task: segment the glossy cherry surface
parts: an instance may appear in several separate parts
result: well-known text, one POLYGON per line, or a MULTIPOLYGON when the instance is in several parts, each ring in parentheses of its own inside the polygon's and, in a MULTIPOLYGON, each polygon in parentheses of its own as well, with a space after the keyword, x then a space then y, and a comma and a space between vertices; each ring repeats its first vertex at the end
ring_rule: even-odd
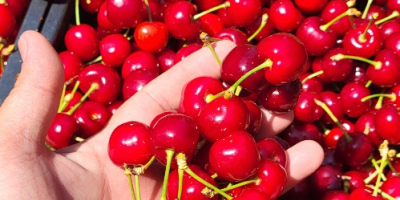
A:
POLYGON ((131 72, 124 80, 122 85, 122 89, 123 99, 126 100, 128 99, 139 91, 146 85, 158 76, 158 73, 157 73, 153 71, 141 70, 138 70, 131 72))
POLYGON ((262 121, 264 117, 264 115, 259 106, 252 100, 247 99, 243 99, 243 101, 245 104, 248 110, 249 116, 249 125, 246 130, 246 131, 254 136, 257 136, 262 126, 262 121))
POLYGON ((143 22, 138 25, 135 29, 134 35, 134 39, 136 43, 137 46, 142 50, 150 52, 159 52, 165 49, 168 42, 169 33, 168 30, 167 26, 163 23, 154 21, 155 22, 143 22))
POLYGON ((100 54, 104 63, 105 66, 113 67, 117 67, 121 65, 129 54, 131 53, 131 45, 129 41, 126 37, 121 34, 112 34, 103 38, 100 42, 100 54))
POLYGON ((316 100, 322 101, 321 97, 316 93, 302 91, 304 92, 300 92, 299 98, 297 103, 295 107, 294 108, 294 115, 296 120, 303 122, 314 122, 320 119, 324 113, 324 111, 320 106, 315 103, 315 99, 316 100))
POLYGON ((353 69, 353 61, 350 59, 334 60, 330 58, 338 54, 346 54, 346 53, 345 49, 341 48, 335 48, 333 49, 332 49, 323 56, 322 65, 321 64, 321 69, 323 72, 325 77, 329 80, 335 82, 344 80, 348 76, 349 76, 353 69))
POLYGON ((100 131, 104 127, 111 117, 112 115, 110 111, 102 104, 94 101, 84 101, 80 106, 74 113, 73 115, 81 131, 80 132, 81 136, 85 138, 88 138, 94 135, 100 131))
POLYGON ((72 81, 77 78, 81 70, 83 69, 84 65, 79 56, 74 53, 70 51, 63 51, 58 54, 60 58, 64 68, 64 82, 70 83, 74 82, 72 81))
MULTIPOLYGON (((321 17, 324 22, 327 23, 348 10, 348 7, 345 1, 339 0, 332 0, 327 2, 325 6, 322 10, 321 13, 321 17)), ((338 36, 343 36, 351 27, 351 23, 349 17, 350 16, 346 16, 342 18, 333 23, 329 28, 330 29, 338 36)))
POLYGON ((126 78, 132 71, 141 70, 152 71, 156 73, 159 73, 160 69, 159 64, 157 59, 152 53, 144 51, 139 50, 132 53, 126 58, 122 66, 121 72, 122 78, 126 78))
POLYGON ((287 162, 287 155, 285 150, 279 142, 272 138, 265 138, 258 141, 257 142, 257 146, 262 160, 263 159, 269 159, 279 164, 283 167, 286 168, 287 162))
POLYGON ((298 78, 297 80, 282 85, 276 86, 277 85, 268 84, 259 94, 259 101, 262 106, 266 109, 275 112, 288 112, 294 109, 295 105, 297 104, 301 89, 301 84, 298 78))
POLYGON ((367 71, 367 76, 369 77, 373 84, 374 84, 381 87, 391 87, 400 83, 400 59, 393 51, 386 49, 382 49, 384 50, 379 51, 376 56, 375 55, 374 61, 379 62, 382 64, 379 68, 376 67, 372 65, 368 66, 367 71))
POLYGON ((202 22, 202 31, 206 33, 210 36, 212 37, 219 31, 225 28, 225 26, 222 21, 218 15, 211 13, 207 13, 209 14, 204 15, 201 17, 200 18, 202 22))
MULTIPOLYGON (((339 121, 343 119, 344 119, 344 112, 341 105, 341 101, 340 96, 338 93, 328 90, 321 92, 319 95, 324 103, 326 104, 333 114, 339 121)), ((332 124, 334 123, 329 115, 324 111, 324 113, 321 118, 321 121, 326 124, 332 124)))
POLYGON ((357 83, 347 83, 342 89, 340 93, 341 102, 342 108, 346 115, 350 116, 351 117, 358 117, 365 113, 370 107, 371 105, 371 100, 361 101, 361 99, 365 97, 370 95, 370 91, 364 85, 357 83))
POLYGON ((372 25, 368 28, 368 24, 364 24, 354 29, 349 30, 344 36, 343 39, 343 48, 351 55, 367 58, 374 56, 380 50, 383 45, 383 40, 380 32, 378 28, 374 25, 372 25), (361 39, 360 36, 364 33, 367 28, 369 29, 366 32, 364 39, 361 39))
POLYGON ((270 8, 270 18, 269 18, 272 22, 277 30, 284 32, 290 32, 296 29, 299 25, 303 19, 302 13, 300 11, 294 4, 293 1, 289 0, 278 0, 273 2, 270 8))
POLYGON ((315 198, 320 198, 327 192, 333 190, 342 190, 343 185, 341 177, 342 173, 342 171, 330 165, 326 165, 320 167, 312 174, 308 177, 308 181, 309 181, 312 192, 315 198))
POLYGON ((369 161, 370 156, 371 156, 374 149, 374 147, 371 140, 368 136, 363 133, 358 132, 354 132, 352 133, 348 133, 349 139, 343 135, 338 141, 336 148, 336 154, 338 158, 342 159, 344 163, 350 166, 359 166, 369 161))
POLYGON ((100 42, 94 29, 94 28, 87 24, 79 24, 81 25, 76 25, 69 28, 66 33, 64 37, 65 47, 66 45, 67 50, 71 51, 75 53, 80 57, 83 62, 89 61, 93 59, 97 56, 99 55, 99 44, 100 42))
POLYGON ((124 28, 128 28, 135 27, 142 21, 142 1, 140 0, 107 0, 107 15, 110 21, 118 27, 124 28))
POLYGON ((214 37, 216 38, 223 39, 227 39, 232 41, 237 45, 241 45, 250 43, 247 40, 247 35, 243 32, 238 29, 234 28, 225 28, 215 33, 214 37))
POLYGON ((259 17, 260 13, 261 15, 262 5, 260 0, 226 0, 228 1, 230 6, 226 8, 226 14, 232 26, 239 27, 245 27, 250 25, 255 22, 255 20, 259 17))
POLYGON ((323 9, 328 1, 326 0, 313 0, 309 1, 295 0, 295 4, 303 13, 308 14, 313 14, 317 13, 323 9))
POLYGON ((76 131, 78 130, 78 126, 73 116, 63 113, 57 113, 51 124, 49 129, 46 135, 46 139, 45 140, 48 145, 55 149, 60 149, 69 146, 71 138, 76 131))
POLYGON ((1 4, 0 5, 0 25, 1 23, 0 30, 0 37, 7 40, 10 37, 14 30, 17 24, 15 16, 13 14, 8 7, 8 6, 1 4))
POLYGON ((245 189, 236 197, 232 199, 235 200, 246 200, 250 199, 257 200, 269 200, 272 198, 269 198, 266 194, 261 191, 255 189, 249 188, 245 189))
POLYGON ((377 111, 375 118, 375 130, 378 135, 383 139, 388 140, 390 144, 392 144, 396 145, 400 143, 400 135, 398 134, 399 128, 398 123, 400 123, 400 114, 398 110, 395 106, 389 104, 383 107, 377 111))

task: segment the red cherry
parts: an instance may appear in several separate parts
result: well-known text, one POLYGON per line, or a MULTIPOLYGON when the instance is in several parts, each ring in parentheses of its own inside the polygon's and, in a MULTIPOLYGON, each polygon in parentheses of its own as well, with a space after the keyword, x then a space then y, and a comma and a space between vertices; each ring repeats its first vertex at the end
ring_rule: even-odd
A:
POLYGON ((306 73, 302 73, 299 78, 301 82, 302 91, 312 92, 319 93, 323 91, 324 90, 324 86, 321 80, 317 77, 309 78, 310 74, 311 75, 313 74, 310 72, 304 72, 306 73))
POLYGON ((174 3, 165 10, 164 21, 165 24, 168 28, 169 32, 171 36, 177 39, 184 40, 188 40, 193 39, 199 36, 201 28, 201 19, 193 19, 193 17, 197 12, 195 5, 189 2, 185 1, 180 1, 175 3, 174 3))
POLYGON ((359 83, 365 85, 369 80, 369 79, 366 72, 367 70, 368 64, 364 62, 356 61, 358 60, 353 60, 353 69, 351 73, 346 77, 345 82, 348 83, 354 82, 359 83))
POLYGON ((344 178, 346 182, 347 180, 349 184, 349 188, 348 189, 350 193, 358 188, 361 188, 365 186, 364 179, 368 178, 367 177, 365 174, 365 173, 359 171, 353 170, 349 170, 351 171, 348 171, 343 174, 343 178, 344 178))
POLYGON ((215 142, 212 146, 209 153, 210 164, 213 170, 217 173, 219 177, 229 181, 236 182, 242 181, 254 175, 257 167, 260 160, 260 155, 255 141, 253 137, 248 133, 244 131, 233 131, 227 136, 215 142))
POLYGON ((63 112, 67 112, 71 109, 77 104, 80 102, 83 96, 79 91, 75 91, 75 92, 72 97, 72 90, 66 90, 64 97, 64 99, 69 98, 70 100, 69 102, 63 111, 63 112))
POLYGON ((365 113, 371 106, 371 100, 362 101, 362 98, 366 97, 370 95, 370 91, 364 85, 357 83, 347 83, 342 89, 340 93, 340 96, 342 108, 346 115, 350 116, 351 117, 358 117, 365 113))
POLYGON ((390 50, 385 49, 380 51, 379 51, 375 57, 374 61, 379 63, 382 64, 378 67, 377 67, 373 65, 369 65, 367 69, 367 76, 371 79, 372 83, 380 87, 391 87, 400 83, 400 58, 394 53, 390 50))
POLYGON ((151 16, 151 20, 149 19, 149 15, 145 1, 142 1, 142 15, 143 21, 157 21, 161 22, 164 21, 164 11, 166 6, 162 5, 166 2, 164 2, 157 0, 147 0, 151 16))
POLYGON ((181 61, 188 56, 198 50, 202 48, 202 45, 195 43, 191 44, 190 44, 183 47, 177 51, 174 58, 174 62, 175 64, 181 61))
POLYGON ((332 149, 335 149, 337 145, 337 143, 340 138, 343 134, 343 132, 340 128, 336 127, 334 127, 325 134, 324 141, 325 146, 332 149))
POLYGON ((156 73, 159 73, 160 69, 159 68, 159 64, 157 58, 151 53, 144 51, 136 51, 132 53, 125 59, 125 60, 122 66, 121 74, 124 79, 132 72, 134 71, 141 70, 152 71, 156 73))
POLYGON ((329 165, 319 167, 313 174, 311 174, 308 178, 310 185, 310 187, 314 196, 319 199, 320 198, 327 192, 333 190, 342 190, 343 185, 341 177, 342 173, 341 170, 329 165))
POLYGON ((285 150, 279 142, 272 138, 265 138, 263 139, 262 139, 257 142, 257 146, 262 160, 267 159, 269 159, 279 164, 283 167, 286 168, 287 164, 287 155, 285 150))
POLYGON ((384 48, 392 51, 398 56, 400 56, 400 32, 397 32, 393 33, 384 40, 384 48))
POLYGON ((321 144, 322 142, 322 135, 317 126, 313 123, 305 123, 297 121, 295 121, 281 133, 280 132, 280 137, 282 138, 289 143, 290 146, 293 146, 298 143, 305 140, 313 140, 321 144))
POLYGON ((108 2, 104 1, 99 10, 97 13, 97 20, 98 26, 106 30, 110 30, 109 31, 113 30, 117 30, 122 29, 115 25, 108 19, 107 12, 107 3, 108 2))
MULTIPOLYGON (((8 0, 4 2, 6 3, 2 5, 6 5, 13 15, 15 17, 16 21, 16 23, 21 25, 21 23, 23 20, 26 12, 29 6, 31 1, 29 0, 8 0)), ((4 24, 2 23, 0 23, 0 24, 4 24)), ((2 18, 1 16, 0 18, 2 18)))
POLYGON ((256 178, 257 176, 260 180, 261 181, 257 184, 253 184, 248 187, 253 188, 261 191, 268 195, 271 199, 274 199, 278 197, 281 193, 287 181, 287 176, 286 171, 282 166, 275 162, 271 160, 267 159, 263 160, 261 160, 259 164, 256 173, 256 178))
POLYGON ((384 101, 385 104, 392 104, 396 106, 398 109, 400 106, 400 85, 396 85, 396 86, 391 87, 389 91, 388 90, 387 94, 394 94, 396 97, 394 101, 390 98, 385 98, 384 101))
POLYGON ((214 142, 227 136, 232 132, 238 130, 244 130, 248 127, 249 123, 249 118, 248 111, 246 106, 240 98, 236 96, 227 99, 222 96, 214 100, 209 103, 201 110, 197 119, 197 123, 201 134, 205 139, 211 142, 214 142))
POLYGON ((170 48, 166 48, 161 52, 156 55, 156 57, 158 61, 160 68, 161 73, 162 73, 173 67, 175 63, 174 60, 175 56, 175 52, 171 49, 170 48))
MULTIPOLYGON (((329 90, 327 90, 320 93, 319 94, 319 95, 324 103, 325 103, 332 112, 333 114, 339 121, 344 119, 344 112, 341 105, 341 101, 340 96, 339 94, 329 90)), ((321 121, 326 124, 332 124, 334 123, 329 115, 325 112, 321 118, 321 121)))
POLYGON ((261 55, 268 58, 272 61, 272 66, 266 69, 265 73, 265 77, 267 81, 273 84, 277 85, 287 83, 295 80, 299 78, 300 74, 305 66, 307 59, 307 53, 305 48, 302 42, 295 36, 289 33, 275 33, 264 39, 258 43, 257 48, 261 55), (289 57, 292 59, 287 59, 289 57))
POLYGON ((380 32, 378 28, 372 24, 369 28, 368 24, 364 24, 354 29, 350 30, 344 35, 343 40, 343 47, 347 52, 349 54, 354 56, 358 56, 362 57, 367 58, 374 56, 380 50, 383 45, 383 40, 380 32), (361 36, 365 33, 365 37, 361 36), (367 28, 369 29, 366 31, 367 28))
POLYGON ((80 106, 73 114, 76 121, 79 127, 82 132, 81 133, 83 138, 88 138, 94 135, 100 131, 107 123, 111 117, 112 115, 110 111, 102 104, 94 101, 84 101, 80 106))
POLYGON ((256 136, 259 131, 260 131, 262 124, 263 114, 260 108, 253 100, 243 99, 244 104, 245 103, 247 108, 249 112, 249 125, 246 131, 254 136, 256 136))
POLYGON ((16 27, 17 24, 15 16, 13 14, 6 5, 0 4, 0 25, 1 23, 0 30, 0 38, 6 39, 7 40, 11 35, 16 27))
POLYGON ((57 113, 46 135, 46 143, 50 146, 55 149, 60 149, 69 146, 71 138, 76 131, 78 130, 78 126, 73 116, 63 113, 57 113))
POLYGON ((135 28, 134 37, 136 43, 138 47, 142 50, 150 52, 159 52, 163 50, 166 46, 168 42, 168 39, 169 35, 167 27, 164 23, 160 22, 142 22, 135 28))
POLYGON ((268 84, 259 94, 258 100, 262 106, 266 109, 270 111, 277 112, 288 112, 294 109, 295 105, 297 104, 301 89, 301 85, 299 79, 282 85, 276 86, 277 85, 268 84))
POLYGON ((343 191, 337 190, 327 191, 322 197, 321 200, 348 200, 350 195, 347 193, 343 191))
POLYGON ((327 0, 316 0, 308 1, 296 0, 294 1, 296 5, 303 13, 308 14, 315 14, 322 10, 326 4, 327 2, 327 0))
POLYGON ((325 166, 326 165, 331 166, 341 171, 343 170, 344 163, 336 157, 336 150, 334 149, 325 147, 324 150, 324 159, 321 165, 321 166, 325 166))
MULTIPOLYGON (((194 120, 188 116, 183 114, 175 113, 170 113, 158 119, 152 128, 151 137, 151 141, 153 154, 159 162, 165 165, 167 161, 166 150, 169 149, 174 150, 175 153, 184 153, 189 163, 194 154, 198 143, 199 137, 199 130, 194 120)), ((172 169, 177 167, 176 161, 177 160, 173 159, 171 165, 172 169)))
POLYGON ((108 153, 111 160, 115 165, 122 167, 126 164, 131 165, 144 165, 151 159, 152 155, 150 144, 150 128, 146 125, 139 122, 130 121, 122 124, 116 127, 111 134, 108 145, 108 153))
POLYGON ((290 32, 296 29, 299 25, 303 19, 303 17, 301 13, 291 0, 278 0, 273 2, 270 8, 269 18, 272 22, 277 30, 284 32, 290 32))
POLYGON ((362 133, 358 132, 354 132, 352 133, 348 133, 348 137, 344 134, 339 140, 336 147, 336 154, 338 158, 342 159, 344 163, 350 166, 358 166, 366 163, 369 159, 374 149, 371 139, 366 135, 362 133))
POLYGON ((372 191, 369 191, 371 190, 364 187, 362 188, 358 188, 351 193, 349 199, 350 200, 357 200, 361 199, 366 200, 383 200, 385 199, 379 196, 374 196, 372 195, 372 191))
POLYGON ((121 100, 117 100, 115 101, 106 107, 110 110, 110 112, 113 114, 115 114, 118 109, 118 108, 125 102, 121 100))
POLYGON ((100 53, 105 66, 113 67, 117 67, 121 65, 129 54, 131 53, 131 45, 129 41, 126 37, 121 34, 110 34, 102 39, 100 43, 100 53))
POLYGON ((123 28, 129 28, 136 27, 142 20, 142 1, 140 0, 106 0, 107 4, 107 14, 108 18, 115 26, 123 28))
POLYGON ((264 193, 258 190, 250 188, 246 188, 248 189, 245 189, 236 197, 231 200, 246 200, 250 199, 255 200, 268 200, 272 199, 270 198, 264 193))
POLYGON ((122 87, 123 98, 124 100, 128 100, 128 99, 139 91, 146 85, 158 76, 158 73, 154 72, 155 71, 139 70, 135 70, 130 73, 124 80, 122 87))
POLYGON ((74 79, 76 79, 78 76, 81 70, 83 69, 84 65, 80 58, 74 53, 70 51, 63 51, 58 54, 60 58, 64 68, 64 82, 69 83, 73 83, 74 79))
POLYGON ((180 100, 178 111, 192 117, 195 121, 198 117, 199 113, 207 104, 206 100, 208 95, 214 95, 219 93, 224 90, 221 82, 217 79, 210 77, 199 77, 192 80, 184 86, 182 92, 182 96, 180 100))
MULTIPOLYGON (((268 8, 263 8, 261 13, 257 19, 254 23, 250 25, 245 27, 247 35, 251 36, 252 35, 258 30, 260 26, 263 19, 263 15, 265 14, 269 15, 269 11, 270 12, 268 8)), ((260 32, 258 32, 256 36, 253 38, 258 41, 259 41, 270 35, 275 32, 275 28, 273 24, 270 20, 267 19, 267 21, 265 25, 260 32)))
POLYGON ((260 0, 226 0, 226 2, 229 2, 229 7, 225 8, 226 10, 226 14, 232 26, 243 27, 245 27, 250 25, 255 22, 255 21, 259 16, 261 13, 262 6, 260 0))
POLYGON ((294 109, 294 115, 296 120, 304 122, 314 122, 320 119, 324 113, 325 113, 323 109, 315 103, 315 100, 322 100, 318 93, 309 92, 301 91, 299 97, 298 101, 294 109))
POLYGON ((306 200, 307 199, 312 199, 311 194, 311 189, 307 180, 308 179, 303 179, 292 188, 279 197, 279 199, 284 200, 302 199, 306 200))
POLYGON ((107 67, 101 64, 97 63, 96 64, 92 64, 84 68, 81 72, 78 79, 81 83, 80 82, 79 88, 85 93, 94 85, 92 84, 97 84, 97 88, 89 95, 89 99, 105 104, 113 102, 117 97, 119 93, 120 89, 121 81, 119 76, 117 72, 113 68, 107 67))
POLYGON ((202 31, 206 32, 209 36, 214 37, 215 34, 219 31, 225 28, 225 26, 219 16, 215 14, 209 13, 201 17, 200 18, 202 22, 202 31))
POLYGON ((93 14, 98 12, 101 6, 105 0, 89 0, 91 1, 83 0, 79 0, 79 6, 84 10, 89 13, 93 14))
POLYGON ((219 5, 223 3, 225 1, 221 0, 193 0, 193 3, 198 7, 199 11, 204 11, 219 5))
POLYGON ((379 146, 383 141, 383 139, 376 133, 375 128, 375 117, 376 113, 368 112, 359 117, 356 122, 355 125, 355 131, 364 133, 370 138, 373 143, 375 147, 379 147, 379 146))
MULTIPOLYGON (((321 13, 321 17, 325 24, 331 21, 335 18, 348 10, 348 7, 345 1, 339 0, 332 0, 327 2, 325 6, 322 10, 321 13)), ((342 18, 333 23, 329 28, 338 36, 343 36, 351 27, 349 16, 346 16, 342 18)))
POLYGON ((343 80, 348 76, 349 76, 353 69, 353 63, 351 59, 343 59, 338 61, 334 60, 331 59, 332 56, 339 54, 346 54, 346 51, 342 48, 335 48, 333 49, 332 49, 323 56, 323 62, 322 60, 321 70, 322 70, 325 77, 329 80, 334 82, 343 80))
POLYGON ((384 23, 379 27, 381 32, 381 34, 384 40, 385 40, 392 34, 398 32, 400 32, 400 23, 398 21, 394 20, 390 20, 384 23))
POLYGON ((400 114, 398 110, 395 106, 394 106, 390 104, 383 106, 382 108, 377 111, 375 118, 375 130, 376 132, 382 139, 387 140, 391 144, 395 145, 400 144, 400 134, 398 134, 400 130, 397 124, 400 123, 400 114))
POLYGON ((235 28, 225 28, 223 29, 222 29, 216 33, 215 33, 214 37, 220 39, 227 39, 232 41, 237 45, 241 45, 250 43, 247 40, 247 35, 243 32, 235 28))
POLYGON ((71 51, 75 53, 80 57, 83 62, 89 61, 93 59, 97 56, 99 55, 99 40, 97 36, 96 31, 90 25, 86 24, 79 24, 81 25, 76 25, 69 28, 65 35, 64 40, 67 50, 71 51))

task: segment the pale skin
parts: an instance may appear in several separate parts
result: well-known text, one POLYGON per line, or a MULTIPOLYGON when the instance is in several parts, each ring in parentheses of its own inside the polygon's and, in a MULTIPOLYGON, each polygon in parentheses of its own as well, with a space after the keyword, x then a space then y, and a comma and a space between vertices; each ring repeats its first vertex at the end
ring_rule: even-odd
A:
MULTIPOLYGON (((149 124, 154 117, 165 110, 177 109, 182 88, 185 83, 198 76, 208 76, 219 77, 219 67, 208 48, 204 48, 190 56, 156 79, 122 105, 112 118, 104 129, 95 136, 79 144, 54 152, 49 151, 44 144, 45 134, 56 113, 62 90, 63 80, 63 68, 56 52, 48 41, 38 33, 33 31, 27 31, 21 37, 18 44, 23 60, 22 71, 13 90, 0 108, 0 125, 1 129, 0 142, 0 197, 4 199, 132 199, 126 176, 123 169, 114 165, 108 157, 108 140, 113 129, 120 124, 127 121, 137 121, 149 124)), ((319 167, 323 158, 323 150, 318 144, 312 141, 304 141, 292 147, 287 151, 289 160, 288 167, 288 181, 285 190, 293 187, 296 183, 309 175, 319 167)), ((142 199, 159 199, 161 193, 160 189, 162 184, 163 170, 151 168, 140 179, 142 199)), ((260 137, 266 137, 279 133, 293 121, 293 113, 275 114, 263 110, 264 120, 260 137)), ((235 45, 228 41, 222 41, 214 46, 221 61, 235 45)))

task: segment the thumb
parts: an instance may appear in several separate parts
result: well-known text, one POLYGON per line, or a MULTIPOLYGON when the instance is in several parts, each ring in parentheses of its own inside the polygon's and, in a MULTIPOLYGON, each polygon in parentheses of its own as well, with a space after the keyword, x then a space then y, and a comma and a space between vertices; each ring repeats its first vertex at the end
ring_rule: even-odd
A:
POLYGON ((0 109, 0 128, 1 126, 0 142, 13 148, 17 145, 24 148, 39 148, 44 147, 44 143, 45 135, 56 113, 61 94, 63 82, 63 67, 57 53, 47 39, 37 32, 33 31, 26 31, 21 36, 18 42, 18 46, 20 51, 23 62, 21 68, 21 72, 13 89, 3 103, 0 109))

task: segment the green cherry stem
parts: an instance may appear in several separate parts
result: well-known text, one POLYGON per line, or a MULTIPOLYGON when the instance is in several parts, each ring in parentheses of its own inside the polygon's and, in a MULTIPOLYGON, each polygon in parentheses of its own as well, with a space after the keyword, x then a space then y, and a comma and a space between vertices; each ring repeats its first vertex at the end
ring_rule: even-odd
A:
POLYGON ((358 38, 359 41, 363 43, 364 43, 368 40, 366 38, 366 34, 367 34, 369 29, 373 23, 374 19, 375 21, 376 19, 377 18, 379 14, 377 13, 373 13, 371 19, 370 19, 368 24, 367 25, 366 29, 364 30, 363 34, 361 34, 358 38))
POLYGON ((141 200, 140 185, 139 179, 139 175, 138 174, 134 174, 136 189, 136 198, 137 200, 141 200))
POLYGON ((360 100, 363 102, 364 102, 371 99, 378 97, 385 97, 389 98, 393 101, 397 100, 396 99, 396 97, 395 93, 391 93, 389 94, 373 94, 365 97, 360 100))
POLYGON ((394 11, 389 15, 384 18, 381 19, 375 22, 375 25, 379 25, 385 22, 398 17, 399 15, 400 17, 400 13, 399 12, 395 10, 396 11, 394 11))
POLYGON ((366 88, 370 88, 369 87, 372 83, 371 79, 370 81, 369 79, 365 85, 366 88))
POLYGON ((150 7, 148 1, 149 0, 144 0, 144 4, 145 3, 148 15, 149 22, 152 22, 152 19, 150 7))
POLYGON ((124 174, 127 176, 131 192, 132 198, 134 200, 136 200, 134 186, 133 188, 132 177, 132 173, 130 169, 127 164, 124 164, 124 168, 125 168, 124 174))
POLYGON ((215 50, 211 43, 211 39, 209 35, 207 33, 203 32, 200 34, 200 38, 204 44, 205 45, 209 48, 217 62, 221 67, 221 65, 222 63, 215 51, 215 50))
POLYGON ((268 20, 269 17, 267 13, 263 14, 261 19, 261 23, 257 30, 249 37, 248 37, 247 41, 249 42, 253 40, 262 30, 265 26, 267 24, 268 20))
POLYGON ((356 0, 350 0, 346 2, 346 4, 349 8, 355 6, 356 2, 356 0))
POLYGON ((74 96, 80 84, 80 81, 76 81, 73 89, 70 94, 65 95, 64 99, 63 100, 62 105, 59 111, 60 112, 64 111, 67 106, 74 96))
POLYGON ((200 177, 196 174, 187 166, 186 157, 183 153, 179 153, 176 157, 178 166, 181 170, 182 169, 192 177, 207 187, 213 190, 217 193, 221 195, 227 199, 230 200, 232 199, 232 197, 223 191, 222 191, 217 187, 209 183, 200 177))
POLYGON ((343 133, 345 137, 347 142, 350 142, 352 139, 348 134, 346 130, 344 129, 342 125, 339 121, 334 115, 329 107, 323 102, 316 99, 314 99, 314 102, 324 110, 329 116, 332 120, 338 127, 343 133))
POLYGON ((183 181, 184 169, 178 168, 178 190, 177 199, 180 200, 182 195, 183 181))
POLYGON ((62 111, 62 105, 64 104, 65 100, 66 85, 67 84, 63 84, 63 88, 60 101, 59 104, 58 110, 57 113, 63 112, 62 111))
POLYGON ((365 19, 366 18, 371 5, 373 1, 374 0, 368 0, 368 1, 361 17, 361 19, 365 19))
POLYGON ((80 19, 79 4, 79 0, 75 0, 75 17, 76 25, 80 25, 81 24, 80 19))
POLYGON ((226 187, 220 190, 224 192, 238 188, 249 184, 256 183, 254 184, 259 184, 260 180, 259 178, 255 178, 255 179, 244 181, 233 185, 229 185, 226 187))
POLYGON ((305 78, 303 79, 301 83, 304 84, 305 84, 305 82, 313 78, 323 74, 324 73, 323 70, 321 70, 316 72, 315 72, 311 74, 305 78))
POLYGON ((224 3, 211 8, 207 10, 197 14, 193 16, 193 20, 199 19, 201 17, 209 13, 211 13, 217 10, 230 7, 230 3, 228 1, 224 2, 224 3))
POLYGON ((80 100, 80 101, 71 108, 67 113, 68 115, 72 115, 75 111, 87 98, 92 92, 96 91, 100 87, 98 83, 92 83, 90 88, 89 89, 80 100))
POLYGON ((175 151, 171 149, 166 149, 165 151, 167 156, 167 160, 166 165, 164 176, 163 184, 161 198, 159 199, 163 200, 166 200, 167 185, 169 176, 170 169, 173 156, 175 153, 175 151))
POLYGON ((86 63, 85 62, 85 66, 89 65, 102 61, 102 56, 99 56, 94 59, 86 63))
POLYGON ((355 16, 357 17, 361 15, 361 12, 354 8, 349 8, 349 9, 336 17, 327 23, 323 25, 320 26, 320 29, 323 31, 327 31, 328 28, 333 24, 342 18, 346 16, 355 16))
POLYGON ((361 57, 357 56, 347 55, 341 54, 337 54, 333 56, 330 58, 334 61, 339 61, 343 59, 351 59, 361 61, 369 64, 374 66, 375 69, 378 70, 382 68, 382 63, 379 61, 375 61, 361 57))

